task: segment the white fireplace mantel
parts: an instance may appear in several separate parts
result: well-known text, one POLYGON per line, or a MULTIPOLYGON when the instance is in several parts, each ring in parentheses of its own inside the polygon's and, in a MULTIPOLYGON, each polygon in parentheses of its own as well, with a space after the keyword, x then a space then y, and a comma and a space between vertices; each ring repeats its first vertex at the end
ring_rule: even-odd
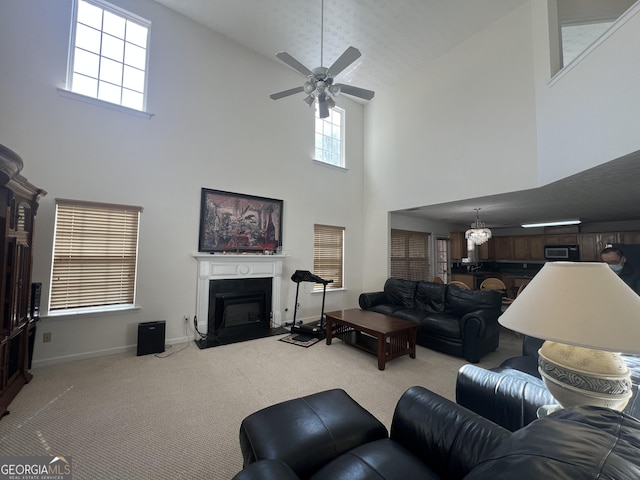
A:
POLYGON ((272 278, 272 298, 273 326, 281 326, 281 291, 283 264, 286 255, 227 254, 216 254, 198 253, 192 256, 198 261, 198 271, 196 309, 198 328, 201 332, 206 331, 208 324, 209 282, 213 280, 250 278, 272 278))

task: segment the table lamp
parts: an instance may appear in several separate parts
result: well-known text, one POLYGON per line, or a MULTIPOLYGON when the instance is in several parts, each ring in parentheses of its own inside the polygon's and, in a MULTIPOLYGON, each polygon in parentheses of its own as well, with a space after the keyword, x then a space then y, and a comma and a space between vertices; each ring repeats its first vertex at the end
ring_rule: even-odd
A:
POLYGON ((539 351, 538 370, 549 391, 563 407, 578 405, 596 405, 623 410, 632 394, 629 370, 619 353, 640 353, 640 297, 628 286, 604 263, 584 262, 548 262, 499 318, 499 323, 509 329, 531 336, 546 340, 539 351))

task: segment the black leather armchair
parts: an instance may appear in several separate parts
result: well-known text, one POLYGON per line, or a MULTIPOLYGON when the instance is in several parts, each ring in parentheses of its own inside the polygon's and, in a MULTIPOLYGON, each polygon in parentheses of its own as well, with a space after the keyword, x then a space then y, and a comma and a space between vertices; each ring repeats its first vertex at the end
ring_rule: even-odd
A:
POLYGON ((530 480, 550 479, 559 480, 604 480, 640 478, 640 422, 619 412, 597 407, 577 407, 561 410, 514 433, 422 387, 412 387, 403 394, 397 404, 388 437, 385 427, 342 390, 331 390, 284 402, 254 413, 243 421, 240 430, 240 441, 245 467, 233 480, 282 479, 349 480, 400 480, 411 479, 498 480, 507 479, 530 480))

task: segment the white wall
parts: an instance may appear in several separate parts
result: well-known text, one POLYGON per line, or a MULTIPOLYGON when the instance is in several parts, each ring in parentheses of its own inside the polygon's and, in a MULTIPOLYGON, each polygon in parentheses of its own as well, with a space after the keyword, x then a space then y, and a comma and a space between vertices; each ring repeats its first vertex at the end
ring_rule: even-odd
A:
POLYGON ((534 83, 533 75, 531 17, 529 5, 524 5, 435 61, 425 71, 416 71, 413 77, 395 88, 385 97, 381 96, 366 107, 365 148, 365 238, 371 239, 365 250, 365 290, 381 285, 387 275, 387 263, 373 260, 387 257, 388 211, 536 187, 537 160, 534 83))
MULTIPOLYGON (((44 318, 38 326, 34 363, 38 365, 119 351, 135 345, 138 322, 166 319, 168 341, 185 339, 183 315, 194 316, 196 293, 196 262, 191 255, 197 251, 201 187, 284 199, 283 245, 286 253, 282 305, 290 309, 282 318, 292 319, 296 285, 288 280, 295 269, 313 269, 313 223, 346 226, 346 291, 327 294, 327 310, 356 306, 362 283, 363 107, 341 96, 338 103, 346 109, 347 123, 346 143, 348 171, 315 165, 310 159, 313 148, 313 113, 297 96, 274 102, 267 95, 301 83, 302 78, 275 60, 265 59, 148 0, 110 0, 115 4, 152 21, 147 109, 155 115, 148 120, 60 96, 55 88, 64 86, 71 14, 71 0, 26 0, 0 3, 0 62, 3 71, 0 86, 0 142, 20 154, 26 163, 22 175, 49 193, 41 202, 37 217, 33 280, 44 282, 43 303, 48 303, 55 197, 139 205, 145 208, 141 218, 137 302, 141 309, 128 313, 60 318, 44 318), (42 343, 42 332, 52 332, 52 343, 42 343)), ((318 316, 321 298, 301 289, 301 318, 318 316)))
POLYGON ((551 72, 548 60, 549 38, 547 19, 546 2, 531 2, 534 37, 535 75, 536 90, 539 167, 538 175, 540 184, 546 184, 634 152, 640 150, 640 122, 637 115, 640 110, 640 68, 638 64, 638 46, 640 42, 640 2, 637 3, 618 20, 605 40, 593 48, 550 81, 551 72))

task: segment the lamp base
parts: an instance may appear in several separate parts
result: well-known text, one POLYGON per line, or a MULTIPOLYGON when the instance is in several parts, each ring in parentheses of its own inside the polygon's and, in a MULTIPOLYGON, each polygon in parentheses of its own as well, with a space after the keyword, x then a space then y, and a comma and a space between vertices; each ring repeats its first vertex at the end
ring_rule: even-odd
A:
POLYGON ((620 354, 568 345, 547 340, 539 350, 539 373, 550 392, 563 407, 578 405, 591 405, 623 410, 632 395, 630 373, 620 354))

